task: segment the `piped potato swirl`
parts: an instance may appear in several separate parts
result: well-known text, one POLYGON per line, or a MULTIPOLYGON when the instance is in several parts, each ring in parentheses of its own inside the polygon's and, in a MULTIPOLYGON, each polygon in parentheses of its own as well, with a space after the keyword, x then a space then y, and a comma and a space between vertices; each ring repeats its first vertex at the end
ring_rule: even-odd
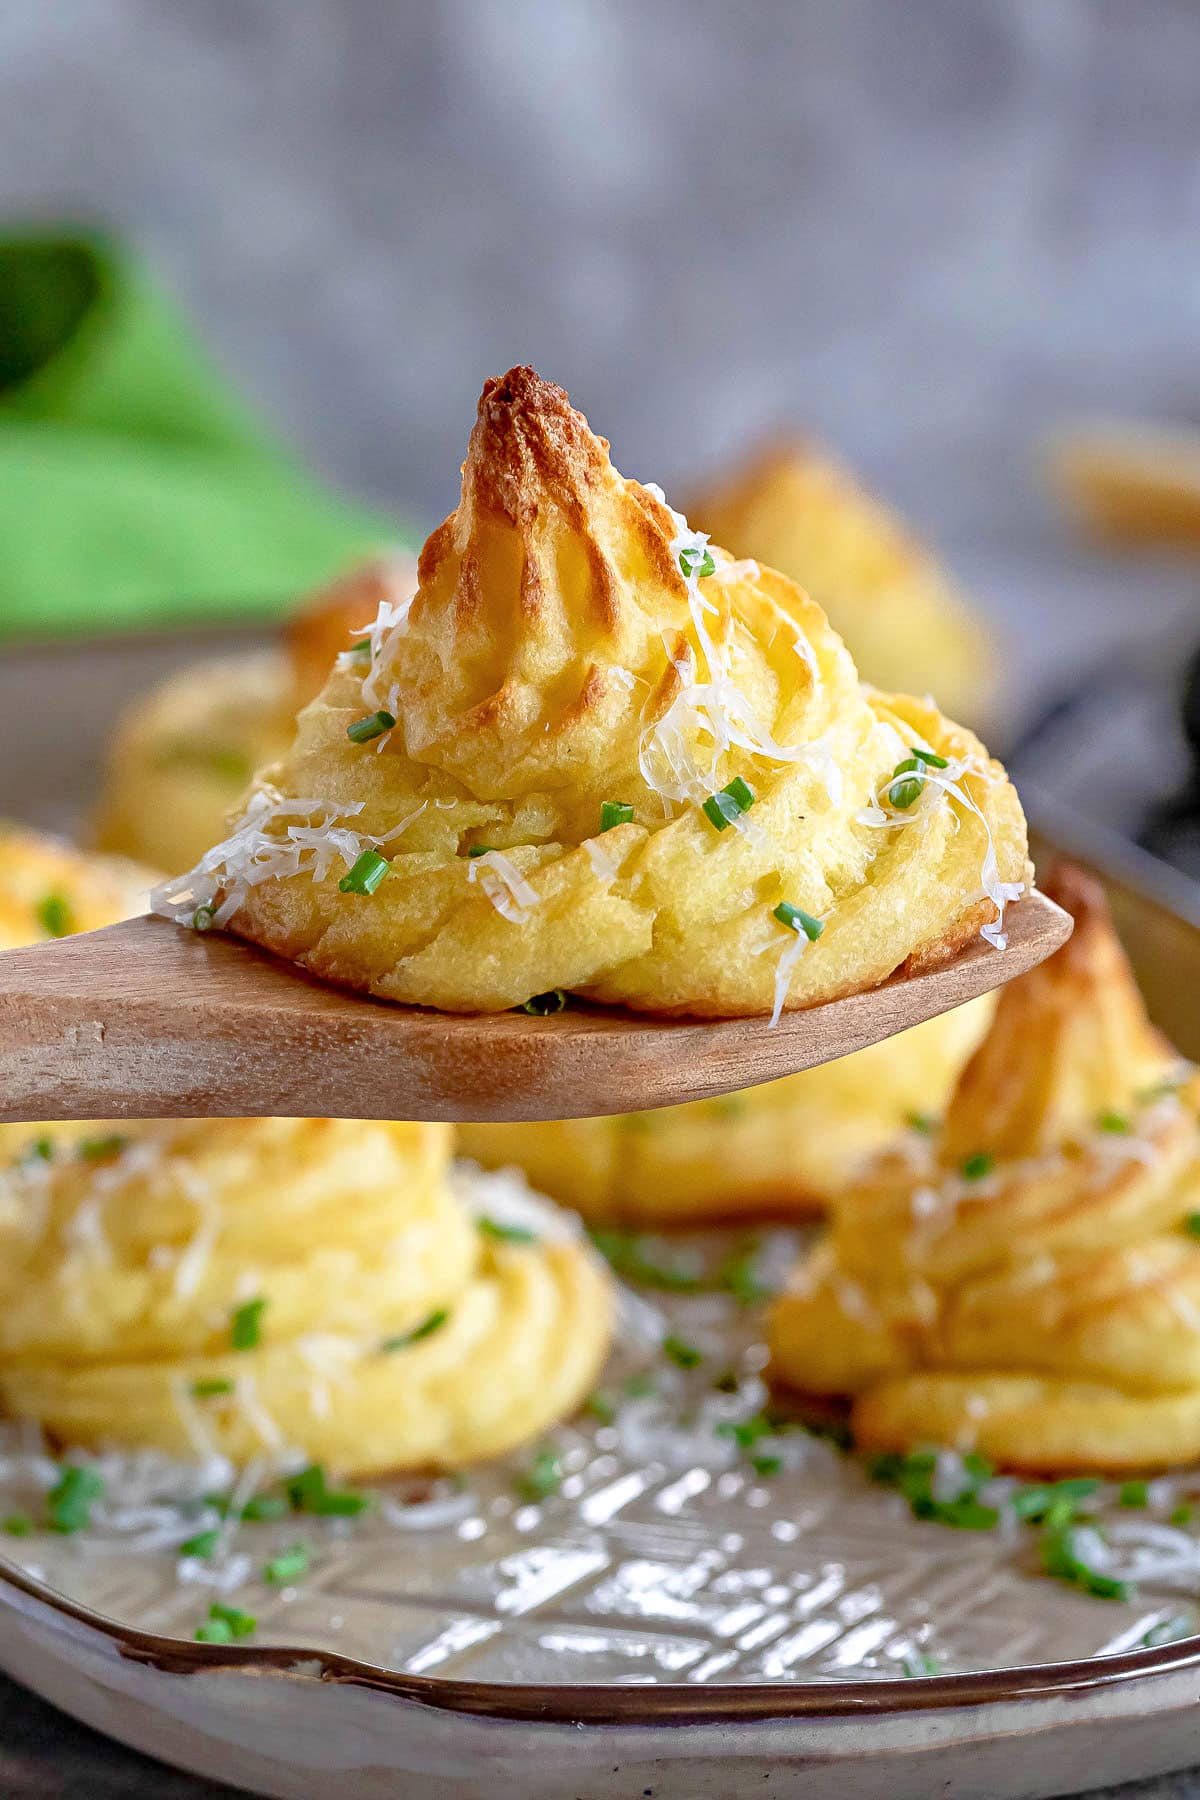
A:
POLYGON ((1004 773, 973 736, 926 703, 861 688, 853 661, 818 607, 786 578, 711 546, 652 489, 622 477, 564 393, 525 368, 486 384, 464 471, 460 507, 425 543, 412 605, 383 604, 365 650, 342 655, 320 694, 301 714, 291 752, 260 781, 238 828, 185 878, 160 890, 159 909, 183 922, 225 925, 330 980, 383 997, 455 1011, 502 1011, 555 988, 656 1013, 768 1014, 873 986, 900 967, 934 964, 998 918, 1029 877, 1022 810, 1004 773), (907 787, 894 773, 911 762, 907 787))
POLYGON ((772 1311, 769 1333, 775 1379, 809 1392, 852 1396, 854 1433, 869 1448, 906 1450, 929 1442, 979 1450, 998 1461, 1029 1469, 1133 1469, 1187 1462, 1200 1456, 1200 1246, 1188 1228, 1200 1208, 1200 1085, 1151 1026, 1095 883, 1064 870, 1046 888, 1077 920, 1073 939, 1052 960, 1003 991, 992 1031, 967 1068, 925 1157, 891 1158, 835 1205, 829 1237, 800 1268, 772 1311))
POLYGON ((60 1441, 88 1446, 152 1447, 182 1456, 218 1452, 240 1462, 295 1448, 349 1473, 459 1466, 513 1447, 569 1414, 587 1392, 606 1350, 611 1326, 611 1279, 581 1237, 484 1234, 449 1178, 450 1132, 443 1126, 311 1119, 148 1123, 80 1145, 64 1143, 25 1157, 0 1175, 0 1411, 35 1419, 60 1441))

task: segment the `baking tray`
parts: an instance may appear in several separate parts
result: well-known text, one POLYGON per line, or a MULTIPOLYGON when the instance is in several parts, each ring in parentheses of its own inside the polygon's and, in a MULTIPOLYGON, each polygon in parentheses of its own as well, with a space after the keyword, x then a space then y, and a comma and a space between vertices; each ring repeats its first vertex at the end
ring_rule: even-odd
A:
MULTIPOLYGON (((618 1420, 583 1419, 552 1435, 566 1479, 542 1504, 520 1497, 529 1453, 474 1476, 462 1492, 397 1483, 362 1521, 311 1521, 312 1573, 292 1591, 264 1588, 258 1571, 298 1528, 244 1525, 231 1549, 251 1559, 230 1595, 260 1618, 253 1644, 224 1646, 192 1641, 214 1590, 178 1580, 170 1506, 107 1518, 82 1537, 13 1539, 0 1563, 0 1667, 97 1728, 181 1766, 267 1795, 377 1797, 532 1800, 857 1795, 899 1800, 936 1793, 974 1800, 1056 1794, 1175 1768, 1200 1759, 1197 1577, 1181 1573, 1144 1580, 1129 1603, 1095 1601, 1038 1574, 1028 1541, 916 1522, 902 1501, 820 1438, 789 1432, 777 1442, 784 1467, 762 1476, 715 1423, 751 1413, 761 1400, 753 1315, 724 1294, 633 1297, 603 1391, 618 1397, 618 1420), (698 1370, 666 1369, 649 1346, 665 1322, 705 1354, 698 1370), (652 1360, 656 1392, 628 1397, 623 1389, 652 1360), (714 1395, 713 1372, 737 1370, 737 1393, 714 1395), (1170 1628, 1190 1635, 1144 1648, 1143 1638, 1170 1628)), ((223 637, 38 649, 0 661, 0 810, 65 829, 78 822, 112 711, 139 686, 203 651, 253 639, 223 637)), ((1200 991, 1200 929, 1167 901, 1153 867, 1106 845, 1099 863, 1154 1013, 1186 1052, 1200 1054, 1193 996, 1200 991)), ((28 1502, 37 1466, 10 1437, 0 1448, 0 1513, 28 1502)), ((711 1233, 667 1245, 662 1255, 720 1260, 733 1240, 711 1233)), ((759 1246, 762 1263, 782 1269, 800 1238, 773 1230, 759 1246)), ((157 1499, 178 1473, 142 1468, 147 1499, 157 1499)), ((1075 835, 1071 850, 1095 862, 1095 846, 1075 835)))

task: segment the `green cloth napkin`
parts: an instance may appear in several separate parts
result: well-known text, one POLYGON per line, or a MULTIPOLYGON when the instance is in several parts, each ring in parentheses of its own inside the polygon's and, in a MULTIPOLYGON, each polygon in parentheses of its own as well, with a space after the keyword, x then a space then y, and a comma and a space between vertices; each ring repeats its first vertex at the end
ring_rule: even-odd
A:
POLYGON ((13 636, 279 615, 306 589, 342 570, 357 555, 398 539, 396 526, 329 494, 292 462, 227 391, 180 316, 128 251, 96 234, 0 237, 0 633, 13 636))

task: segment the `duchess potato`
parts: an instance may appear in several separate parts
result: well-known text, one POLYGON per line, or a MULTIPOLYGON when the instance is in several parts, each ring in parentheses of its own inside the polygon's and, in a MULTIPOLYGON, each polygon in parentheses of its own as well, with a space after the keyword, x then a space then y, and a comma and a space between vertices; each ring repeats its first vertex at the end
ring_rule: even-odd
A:
POLYGON ((1023 813, 1001 766, 933 704, 868 690, 821 610, 787 578, 709 546, 654 490, 623 478, 564 393, 525 368, 486 384, 463 473, 461 506, 425 543, 412 603, 385 602, 359 653, 340 657, 319 696, 301 713, 291 750, 261 776, 231 837, 161 895, 161 910, 185 923, 203 912, 323 978, 385 998, 462 1012, 504 1010, 558 989, 656 1014, 768 1015, 874 986, 898 969, 934 965, 998 922, 1029 876, 1023 813))
POLYGON ((1178 1078, 1178 1058, 1151 1027, 1096 885, 1076 872, 1062 871, 1045 888, 1076 917, 1075 937, 1055 957, 1002 992, 993 1028, 967 1067, 924 1164, 887 1161, 835 1203, 829 1237, 802 1265, 771 1313, 769 1332, 774 1378, 811 1393, 852 1395, 854 1434, 867 1447, 894 1451, 940 1442, 1030 1470, 1089 1468, 1115 1471, 1191 1461, 1200 1453, 1200 1246, 1184 1227, 1200 1208, 1200 1082, 1178 1078))
POLYGON ((480 1227, 449 1180, 450 1130, 446 1126, 310 1119, 143 1123, 127 1133, 26 1158, 0 1175, 0 1409, 38 1422, 61 1442, 221 1454, 240 1462, 291 1448, 348 1473, 459 1466, 506 1451, 549 1427, 580 1404, 604 1359, 611 1330, 612 1280, 582 1237, 512 1242, 480 1227))

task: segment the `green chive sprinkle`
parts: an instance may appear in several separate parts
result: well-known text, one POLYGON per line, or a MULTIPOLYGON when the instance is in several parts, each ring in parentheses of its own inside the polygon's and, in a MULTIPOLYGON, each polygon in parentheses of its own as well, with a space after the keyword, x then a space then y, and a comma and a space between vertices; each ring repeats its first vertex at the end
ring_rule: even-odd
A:
POLYGON ((36 914, 39 924, 49 938, 61 938, 71 934, 76 928, 70 904, 62 894, 55 892, 46 895, 38 904, 36 914))
POLYGON ((765 1413, 761 1412, 741 1421, 720 1420, 714 1428, 714 1435, 731 1440, 744 1450, 750 1450, 760 1439, 772 1435, 774 1428, 771 1421, 765 1413))
POLYGON ((232 1314, 230 1343, 234 1351, 247 1351, 255 1348, 260 1344, 262 1315, 267 1305, 267 1298, 260 1296, 248 1301, 237 1307, 232 1314))
POLYGON ((909 1129, 925 1135, 932 1135, 936 1125, 936 1120, 933 1114, 916 1111, 912 1111, 906 1114, 906 1123, 909 1129))
POLYGON ((699 1349, 673 1334, 668 1334, 662 1341, 662 1348, 665 1355, 678 1366, 683 1369, 690 1369, 698 1366, 703 1361, 703 1354, 699 1349))
POLYGON ((1016 1516, 1030 1523, 1042 1523, 1052 1511, 1061 1520, 1071 1517, 1081 1502, 1093 1496, 1101 1485, 1096 1477, 1071 1477, 1056 1482, 1033 1484, 1016 1489, 1010 1499, 1010 1505, 1016 1516))
POLYGON ((395 717, 388 711, 382 709, 352 723, 347 729, 346 736, 355 744, 366 743, 393 729, 396 723, 395 717))
POLYGON ((979 1180, 987 1176, 994 1169, 995 1159, 990 1153, 980 1151, 973 1154, 964 1160, 961 1166, 961 1173, 964 1179, 971 1181, 979 1180))
POLYGON ((220 1540, 220 1530, 214 1527, 200 1532, 179 1545, 179 1556, 206 1559, 211 1558, 220 1540))
POLYGON ((479 1215, 476 1220, 476 1226, 481 1235, 493 1241, 526 1244, 536 1242, 538 1237, 533 1230, 524 1226, 503 1223, 485 1215, 479 1215))
POLYGON ((364 637, 350 646, 350 654, 354 655, 358 655, 369 652, 371 648, 371 641, 369 637, 364 637))
POLYGON ((386 877, 390 869, 390 862, 375 849, 369 849, 362 852, 348 872, 339 882, 339 891, 356 893, 367 896, 374 894, 386 877))
POLYGON ((530 1503, 538 1503, 556 1492, 561 1484, 564 1472, 559 1458, 552 1450, 542 1450, 537 1453, 527 1471, 518 1479, 517 1490, 520 1497, 530 1503))
POLYGON ((366 1510, 371 1502, 368 1495, 352 1490, 333 1489, 328 1486, 324 1469, 321 1465, 312 1465, 287 1482, 287 1492, 293 1510, 318 1516, 341 1517, 356 1517, 366 1510))
POLYGON ((708 548, 686 547, 679 552, 679 564, 684 576, 690 579, 694 576, 698 578, 710 577, 715 571, 715 562, 708 548))
POLYGON ((1194 1237, 1200 1238, 1200 1212, 1191 1212, 1185 1216, 1184 1225, 1185 1232, 1194 1237))
POLYGON ((1192 1634, 1192 1621, 1182 1615, 1172 1615, 1147 1630, 1140 1641, 1143 1647, 1153 1647, 1176 1641, 1192 1634))
POLYGON ((924 790, 925 782, 919 772, 922 766, 918 757, 914 756, 897 763, 888 784, 888 795, 890 803, 896 810, 906 811, 913 806, 924 790))
POLYGON ((467 856, 472 859, 493 853, 493 847, 485 844, 479 844, 468 847, 467 856))
POLYGON ((7 1535, 15 1537, 25 1537, 30 1535, 34 1529, 32 1519, 25 1513, 14 1513, 3 1520, 3 1530, 7 1535))
POLYGON ((382 1353, 390 1353, 406 1348, 434 1334, 448 1321, 450 1315, 447 1309, 443 1308, 432 1312, 419 1324, 408 1332, 386 1339, 381 1346, 382 1353))
POLYGON ((105 1161, 117 1156, 126 1148, 130 1141, 126 1135, 112 1134, 105 1136, 80 1140, 76 1147, 78 1156, 90 1161, 105 1161))
POLYGON ((655 1259, 650 1253, 645 1239, 613 1230, 593 1229, 589 1233, 593 1245, 619 1275, 633 1283, 675 1292, 701 1292, 707 1284, 694 1267, 685 1263, 668 1264, 655 1259))
POLYGON ((1127 1480, 1121 1484, 1118 1497, 1120 1507, 1134 1509, 1146 1508, 1148 1502, 1148 1483, 1144 1480, 1127 1480))
POLYGON ((550 1016, 565 1009, 568 997, 560 987, 543 993, 532 996, 523 1003, 520 1009, 524 1013, 539 1017, 550 1016))
POLYGON ((226 1378, 202 1378, 191 1383, 190 1392, 193 1398, 204 1399, 231 1395, 235 1390, 235 1382, 226 1378))
POLYGON ((868 1467, 873 1479, 896 1488, 908 1502, 914 1516, 958 1529, 991 1530, 999 1521, 999 1510, 978 1499, 978 1491, 993 1475, 992 1465, 984 1458, 974 1455, 962 1458, 964 1485, 954 1498, 939 1498, 933 1491, 938 1458, 934 1451, 921 1450, 904 1455, 889 1453, 872 1458, 868 1467))
POLYGON ((773 908, 772 916, 782 924, 795 930, 803 932, 810 942, 819 938, 824 929, 824 921, 785 901, 773 908))
POLYGON ((1042 1563, 1047 1573, 1095 1597, 1123 1601, 1130 1598, 1132 1591, 1130 1584, 1103 1573, 1087 1560, 1088 1541, 1094 1535, 1094 1528, 1052 1521, 1047 1524, 1042 1541, 1042 1563))
POLYGON ((253 1615, 219 1602, 210 1606, 210 1619, 219 1619, 228 1624, 235 1638, 249 1636, 257 1627, 257 1620, 253 1615))
POLYGON ((773 1290, 762 1280, 758 1272, 760 1246, 756 1241, 731 1253, 722 1263, 717 1273, 716 1286, 722 1291, 728 1292, 742 1306, 755 1305, 770 1297, 773 1290))
POLYGON ((741 1384, 737 1371, 731 1368, 724 1371, 714 1380, 713 1387, 715 1391, 729 1395, 738 1394, 741 1384))
POLYGON ((719 832, 723 831, 739 817, 750 810, 755 801, 755 794, 742 777, 737 776, 720 791, 708 797, 703 803, 703 810, 710 822, 719 832))
POLYGON ((764 1478, 768 1478, 779 1473, 783 1466, 781 1457, 777 1455, 766 1454, 752 1456, 750 1460, 751 1466, 755 1474, 764 1478))
POLYGON ((266 1494, 253 1497, 245 1503, 240 1513, 241 1520, 252 1523, 259 1522, 275 1522, 287 1515, 289 1505, 283 1496, 266 1494))
POLYGON ((1128 1133, 1131 1128, 1129 1119, 1125 1115, 1110 1110, 1101 1114, 1097 1122, 1099 1130, 1106 1133, 1119 1134, 1128 1133))
POLYGON ((903 1660, 902 1667, 904 1676, 908 1678, 919 1678, 939 1675, 942 1671, 941 1665, 938 1659, 927 1652, 921 1651, 909 1653, 903 1660))
POLYGON ((263 1568, 263 1579, 270 1585, 285 1586, 306 1574, 309 1567, 309 1551, 305 1544, 297 1542, 286 1551, 268 1561, 263 1568))
POLYGON ((215 908, 211 905, 206 904, 197 907, 192 917, 192 928, 200 932, 206 931, 211 928, 215 917, 215 908))
POLYGON ((1183 1501, 1173 1509, 1170 1515, 1170 1524, 1177 1526, 1185 1526, 1191 1523, 1193 1519, 1193 1506, 1183 1501))
POLYGON ((50 1529, 61 1534, 71 1534, 90 1525, 91 1506, 103 1496, 105 1484, 102 1477, 92 1468, 75 1465, 66 1465, 62 1469, 59 1481, 47 1496, 47 1521, 50 1529))
POLYGON ((619 825, 632 822, 634 818, 634 808, 632 804, 618 801, 603 801, 600 810, 600 833, 602 834, 619 825))
POLYGON ((910 745, 913 757, 923 764, 940 769, 948 768, 948 760, 932 752, 910 745))
POLYGON ((52 1140, 46 1136, 32 1141, 23 1153, 16 1159, 18 1164, 28 1164, 39 1160, 48 1161, 53 1160, 54 1148, 52 1140))
POLYGON ((602 1392, 597 1391, 587 1397, 583 1408, 602 1425, 611 1425, 616 1418, 616 1409, 612 1401, 602 1392))
POLYGON ((222 1644, 232 1642, 234 1634, 228 1622, 218 1618, 210 1618, 195 1631, 195 1641, 206 1643, 222 1644))

